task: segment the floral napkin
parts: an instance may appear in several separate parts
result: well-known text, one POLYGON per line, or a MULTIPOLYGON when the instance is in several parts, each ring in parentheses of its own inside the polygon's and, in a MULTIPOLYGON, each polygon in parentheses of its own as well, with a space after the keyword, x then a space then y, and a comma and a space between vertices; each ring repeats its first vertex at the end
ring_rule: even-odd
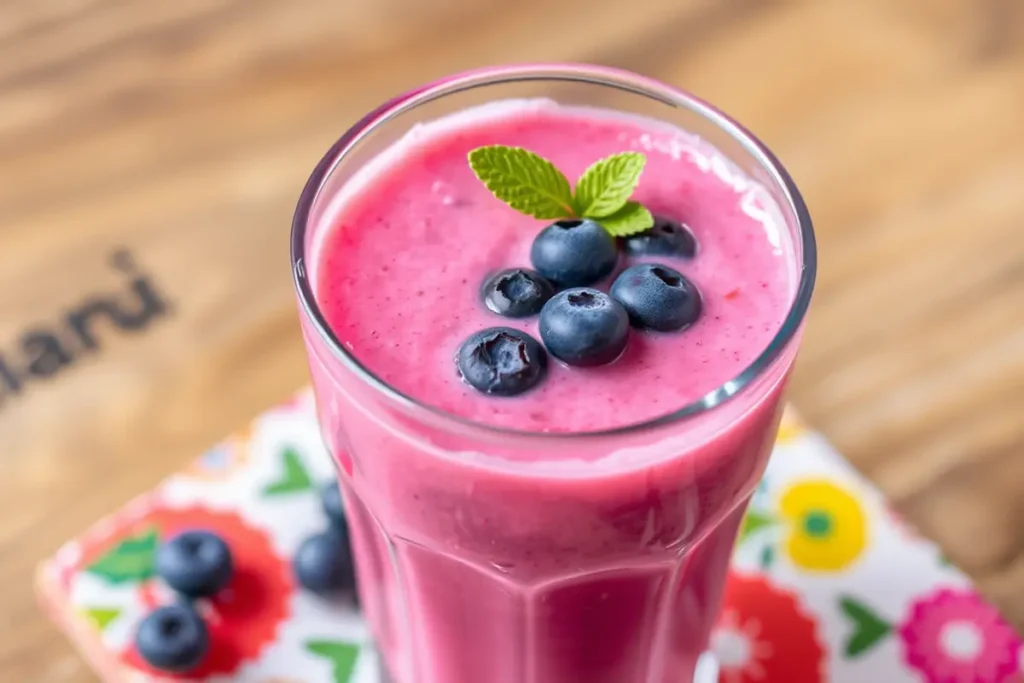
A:
POLYGON ((848 464, 823 437, 804 428, 792 412, 787 412, 767 473, 756 492, 740 533, 724 606, 711 646, 720 664, 721 683, 868 683, 999 683, 1023 681, 1021 639, 958 569, 949 564, 935 545, 922 538, 887 506, 883 496, 848 464))
MULTIPOLYGON (((820 436, 803 428, 792 413, 786 414, 775 453, 741 530, 722 614, 711 644, 720 683, 1021 683, 1021 640, 958 570, 889 510, 878 491, 863 480, 820 436)), ((236 576, 226 591, 201 605, 211 634, 211 653, 190 680, 211 683, 377 683, 378 662, 363 621, 352 604, 327 604, 294 587, 287 561, 303 538, 325 527, 316 488, 333 474, 321 442, 308 392, 259 416, 247 431, 224 440, 184 470, 66 544, 38 569, 37 584, 43 605, 107 683, 164 683, 173 680, 148 669, 130 647, 133 629, 146 612, 171 597, 154 577, 153 554, 160 539, 186 527, 205 526, 223 534, 235 550, 236 576)), ((715 680, 711 660, 702 664, 701 683, 715 680)))

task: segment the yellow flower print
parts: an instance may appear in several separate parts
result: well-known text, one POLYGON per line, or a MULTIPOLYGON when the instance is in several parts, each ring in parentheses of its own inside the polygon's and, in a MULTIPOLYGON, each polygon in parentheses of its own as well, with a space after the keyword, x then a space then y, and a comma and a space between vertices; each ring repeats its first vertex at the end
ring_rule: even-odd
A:
POLYGON ((777 444, 785 444, 793 442, 804 433, 806 429, 799 416, 791 406, 786 406, 781 419, 776 440, 777 444))
POLYGON ((788 522, 787 553, 794 564, 806 570, 828 572, 842 571, 851 565, 864 550, 867 532, 865 515, 859 501, 849 492, 829 480, 813 479, 792 484, 783 494, 780 503, 781 516, 788 522))

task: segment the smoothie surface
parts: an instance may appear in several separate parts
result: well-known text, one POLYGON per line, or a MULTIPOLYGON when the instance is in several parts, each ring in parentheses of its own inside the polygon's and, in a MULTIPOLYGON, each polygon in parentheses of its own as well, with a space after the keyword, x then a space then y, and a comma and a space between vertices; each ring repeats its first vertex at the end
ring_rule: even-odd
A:
POLYGON ((415 400, 481 423, 524 431, 571 432, 604 430, 639 423, 671 413, 736 377, 763 351, 778 330, 790 307, 797 276, 791 241, 777 206, 763 187, 743 175, 716 150, 693 135, 663 123, 604 110, 561 106, 546 99, 495 103, 418 125, 361 171, 330 204, 312 254, 314 286, 319 305, 336 336, 361 363, 382 380, 415 400), (699 288, 704 308, 698 321, 681 332, 657 333, 632 330, 627 348, 617 362, 594 368, 568 367, 550 357, 547 377, 519 397, 487 397, 462 382, 452 358, 463 340, 485 327, 506 326, 524 330, 539 340, 538 318, 512 319, 493 314, 481 303, 480 288, 489 275, 504 268, 529 267, 531 241, 549 223, 522 215, 495 198, 474 175, 466 160, 470 149, 495 144, 524 147, 553 161, 573 182, 590 163, 616 152, 636 150, 648 156, 635 198, 654 212, 686 223, 697 237, 698 251, 694 259, 620 257, 616 272, 593 287, 607 292, 616 274, 634 262, 660 262, 679 270, 699 288))

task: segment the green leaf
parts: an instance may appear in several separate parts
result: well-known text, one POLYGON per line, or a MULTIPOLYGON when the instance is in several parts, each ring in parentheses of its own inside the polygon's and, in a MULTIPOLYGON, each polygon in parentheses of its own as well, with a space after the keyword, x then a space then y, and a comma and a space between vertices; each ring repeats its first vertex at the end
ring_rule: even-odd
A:
POLYGON ((575 206, 581 216, 598 219, 610 216, 624 207, 635 189, 646 162, 646 156, 637 152, 625 152, 609 156, 596 162, 586 169, 577 182, 575 193, 575 206))
POLYGON ((334 683, 348 683, 351 679, 360 650, 359 646, 349 643, 334 641, 308 641, 305 648, 314 655, 330 660, 332 664, 334 683))
POLYGON ((742 522, 738 537, 741 543, 749 537, 760 530, 776 525, 776 520, 768 514, 760 513, 749 509, 742 522))
POLYGON ((155 576, 154 558, 159 542, 158 531, 154 527, 138 535, 125 538, 109 551, 87 567, 86 571, 102 578, 113 585, 129 582, 140 582, 155 576))
POLYGON ((283 472, 278 480, 267 485, 261 493, 265 496, 271 496, 301 492, 313 489, 313 481, 305 467, 299 454, 295 449, 289 447, 282 452, 283 472))
POLYGON ((877 615, 867 607, 853 598, 844 596, 840 598, 840 608, 849 620, 853 623, 854 629, 845 646, 845 657, 850 658, 856 658, 871 648, 892 631, 892 626, 877 615))
POLYGON ((121 614, 121 610, 117 608, 100 608, 84 608, 81 612, 101 633, 104 629, 121 614))
POLYGON ((611 235, 618 237, 625 237, 639 233, 652 227, 654 223, 653 217, 649 210, 638 203, 630 200, 620 209, 614 213, 598 220, 611 235))
POLYGON ((567 179, 551 162, 523 148, 493 145, 473 149, 468 156, 470 165, 475 174, 495 196, 519 212, 541 219, 554 219, 574 217, 572 193, 567 179))

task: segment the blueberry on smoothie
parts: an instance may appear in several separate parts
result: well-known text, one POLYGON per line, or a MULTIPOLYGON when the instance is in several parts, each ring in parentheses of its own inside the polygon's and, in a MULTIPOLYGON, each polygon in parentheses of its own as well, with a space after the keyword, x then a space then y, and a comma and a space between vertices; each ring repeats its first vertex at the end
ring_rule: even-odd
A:
POLYGON ((531 316, 537 314, 554 293, 554 289, 548 280, 535 271, 522 268, 513 268, 498 272, 487 280, 482 289, 483 300, 488 309, 499 315, 516 318, 531 316))
POLYGON ((696 240, 691 230, 683 223, 661 216, 655 216, 654 226, 643 232, 624 239, 624 246, 626 253, 632 256, 663 256, 690 259, 695 256, 697 248, 696 240))
POLYGON ((675 269, 659 264, 639 264, 626 269, 616 279, 611 288, 611 296, 619 302, 629 314, 630 322, 635 327, 660 331, 672 331, 679 330, 693 323, 701 312, 701 300, 698 290, 691 282, 675 269))
POLYGON ((597 222, 587 219, 568 219, 558 221, 548 226, 537 235, 531 247, 531 261, 538 272, 559 287, 578 287, 592 284, 610 274, 616 265, 618 254, 615 239, 597 222))
POLYGON ((170 673, 186 673, 194 669, 201 663, 209 649, 209 635, 205 623, 194 607, 185 603, 178 603, 157 608, 141 621, 135 633, 135 646, 141 658, 153 668, 170 673))
POLYGON ((158 575, 174 590, 188 597, 208 597, 222 589, 232 577, 233 571, 232 554, 226 542, 215 533, 204 530, 190 530, 179 534, 161 545, 156 552, 155 567, 158 575))
POLYGON ((549 352, 567 364, 575 366, 593 366, 605 364, 615 360, 622 354, 628 340, 629 322, 627 312, 619 303, 605 293, 589 288, 573 288, 556 294, 542 309, 540 319, 540 335, 549 352))
POLYGON ((325 532, 311 536, 303 541, 296 552, 292 564, 296 579, 303 588, 321 597, 331 597, 354 588, 354 573, 351 554, 347 536, 332 529, 325 532))
POLYGON ((465 382, 482 393, 497 396, 512 396, 522 393, 536 385, 546 375, 547 357, 543 348, 534 338, 522 331, 505 327, 492 327, 473 334, 461 345, 456 355, 456 363, 458 371, 465 382))

